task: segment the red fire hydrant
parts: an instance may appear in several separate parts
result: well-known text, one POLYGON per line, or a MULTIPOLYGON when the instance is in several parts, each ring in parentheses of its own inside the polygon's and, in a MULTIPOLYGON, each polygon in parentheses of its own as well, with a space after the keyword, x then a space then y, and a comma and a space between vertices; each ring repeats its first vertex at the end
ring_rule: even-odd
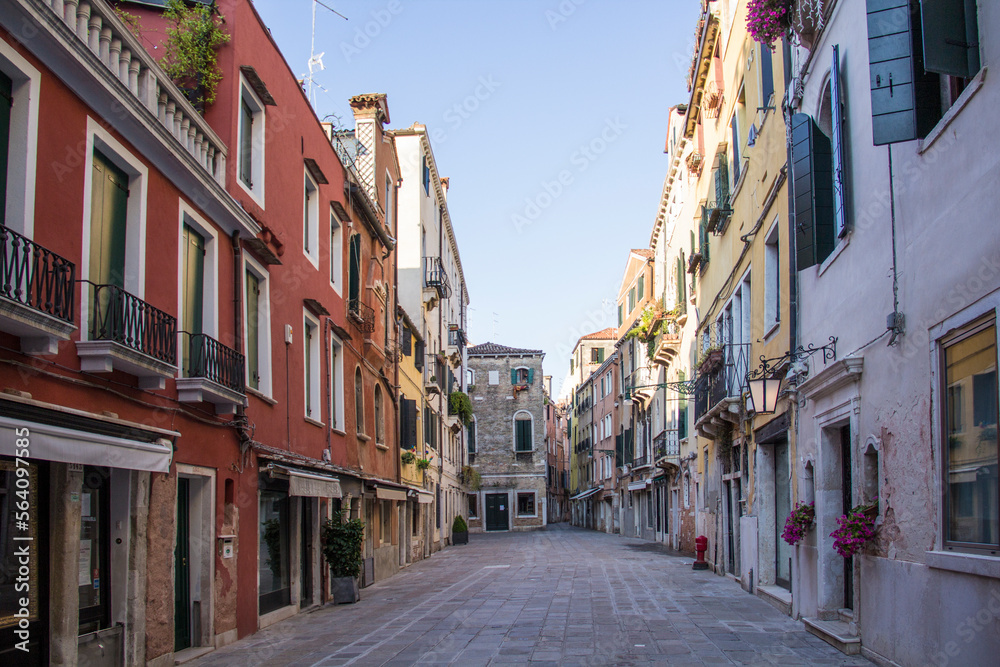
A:
POLYGON ((704 536, 698 536, 695 541, 697 558, 693 565, 693 570, 708 570, 708 563, 706 562, 704 557, 708 547, 708 539, 704 536))

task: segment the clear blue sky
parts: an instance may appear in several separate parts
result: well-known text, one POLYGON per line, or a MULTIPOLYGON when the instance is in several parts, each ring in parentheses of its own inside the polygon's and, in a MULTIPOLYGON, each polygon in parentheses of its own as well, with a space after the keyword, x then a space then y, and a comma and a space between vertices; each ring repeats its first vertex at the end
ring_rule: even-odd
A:
MULTIPOLYGON (((324 71, 315 74, 318 115, 337 113, 345 125, 352 123, 347 98, 358 93, 387 93, 392 127, 427 124, 441 175, 450 177, 449 205, 471 299, 469 333, 472 343, 492 342, 546 350, 545 372, 552 375, 556 396, 568 368, 569 352, 580 334, 615 324, 614 301, 630 247, 647 247, 667 164, 663 150, 669 106, 687 101, 686 76, 700 2, 696 0, 623 1, 576 0, 322 0, 349 18, 345 21, 320 5, 316 17, 316 52, 323 52, 324 71)), ((255 4, 296 75, 309 71, 311 0, 258 0, 255 4)))

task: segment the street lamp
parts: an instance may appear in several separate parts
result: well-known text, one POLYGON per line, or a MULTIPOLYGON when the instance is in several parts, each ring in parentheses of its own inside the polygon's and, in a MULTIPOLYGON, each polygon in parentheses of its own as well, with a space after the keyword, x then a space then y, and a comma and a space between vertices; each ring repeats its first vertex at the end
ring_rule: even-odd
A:
POLYGON ((836 359, 836 337, 830 336, 829 343, 820 347, 815 347, 811 344, 807 347, 800 346, 794 350, 774 359, 767 359, 761 354, 759 367, 747 373, 746 379, 750 395, 750 409, 758 415, 773 414, 776 410, 783 373, 779 373, 778 369, 787 361, 800 361, 810 357, 817 352, 822 352, 824 365, 828 361, 836 359))

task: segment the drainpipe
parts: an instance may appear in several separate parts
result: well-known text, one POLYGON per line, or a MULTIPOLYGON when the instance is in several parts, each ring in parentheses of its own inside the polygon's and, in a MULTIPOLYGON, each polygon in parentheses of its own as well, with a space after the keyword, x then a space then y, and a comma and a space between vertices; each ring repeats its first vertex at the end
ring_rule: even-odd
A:
MULTIPOLYGON (((242 313, 243 305, 242 294, 243 290, 242 279, 243 274, 242 265, 242 251, 239 236, 239 231, 234 231, 231 236, 232 251, 234 264, 233 276, 234 330, 234 348, 238 354, 243 354, 242 335, 243 322, 242 313)), ((250 443, 250 439, 245 430, 246 420, 245 407, 241 404, 237 404, 236 409, 237 434, 240 441, 240 453, 239 470, 242 470, 243 460, 250 443)))

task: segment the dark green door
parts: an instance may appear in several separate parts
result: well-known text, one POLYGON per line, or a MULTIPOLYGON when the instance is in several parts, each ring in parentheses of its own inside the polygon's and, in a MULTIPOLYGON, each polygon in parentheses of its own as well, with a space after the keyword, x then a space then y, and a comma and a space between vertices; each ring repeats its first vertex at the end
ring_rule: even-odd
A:
POLYGON ((509 530, 509 517, 508 498, 507 494, 486 494, 486 531, 509 530))
MULTIPOLYGON (((126 244, 126 219, 128 188, 128 176, 100 153, 95 150, 93 165, 89 280, 96 285, 111 285, 124 288, 126 244)), ((99 316, 96 327, 91 326, 97 338, 115 338, 119 332, 119 324, 111 312, 117 303, 110 289, 103 289, 96 292, 95 302, 91 312, 99 316)))
POLYGON ((254 389, 259 389, 260 385, 259 367, 259 315, 258 311, 260 298, 260 282, 258 276, 247 269, 245 276, 246 280, 247 345, 246 356, 248 379, 248 386, 254 389))
POLYGON ((12 80, 0 71, 0 224, 5 224, 6 197, 10 125, 12 102, 12 80))
POLYGON ((198 335, 203 333, 204 273, 205 239, 186 223, 183 227, 182 242, 182 283, 183 297, 182 308, 183 324, 186 336, 186 345, 184 363, 184 376, 189 377, 201 377, 204 373, 204 365, 202 355, 202 338, 198 335))
POLYGON ((190 534, 189 513, 189 479, 177 478, 177 530, 175 552, 175 594, 174 609, 175 631, 175 652, 191 647, 189 543, 190 534))

